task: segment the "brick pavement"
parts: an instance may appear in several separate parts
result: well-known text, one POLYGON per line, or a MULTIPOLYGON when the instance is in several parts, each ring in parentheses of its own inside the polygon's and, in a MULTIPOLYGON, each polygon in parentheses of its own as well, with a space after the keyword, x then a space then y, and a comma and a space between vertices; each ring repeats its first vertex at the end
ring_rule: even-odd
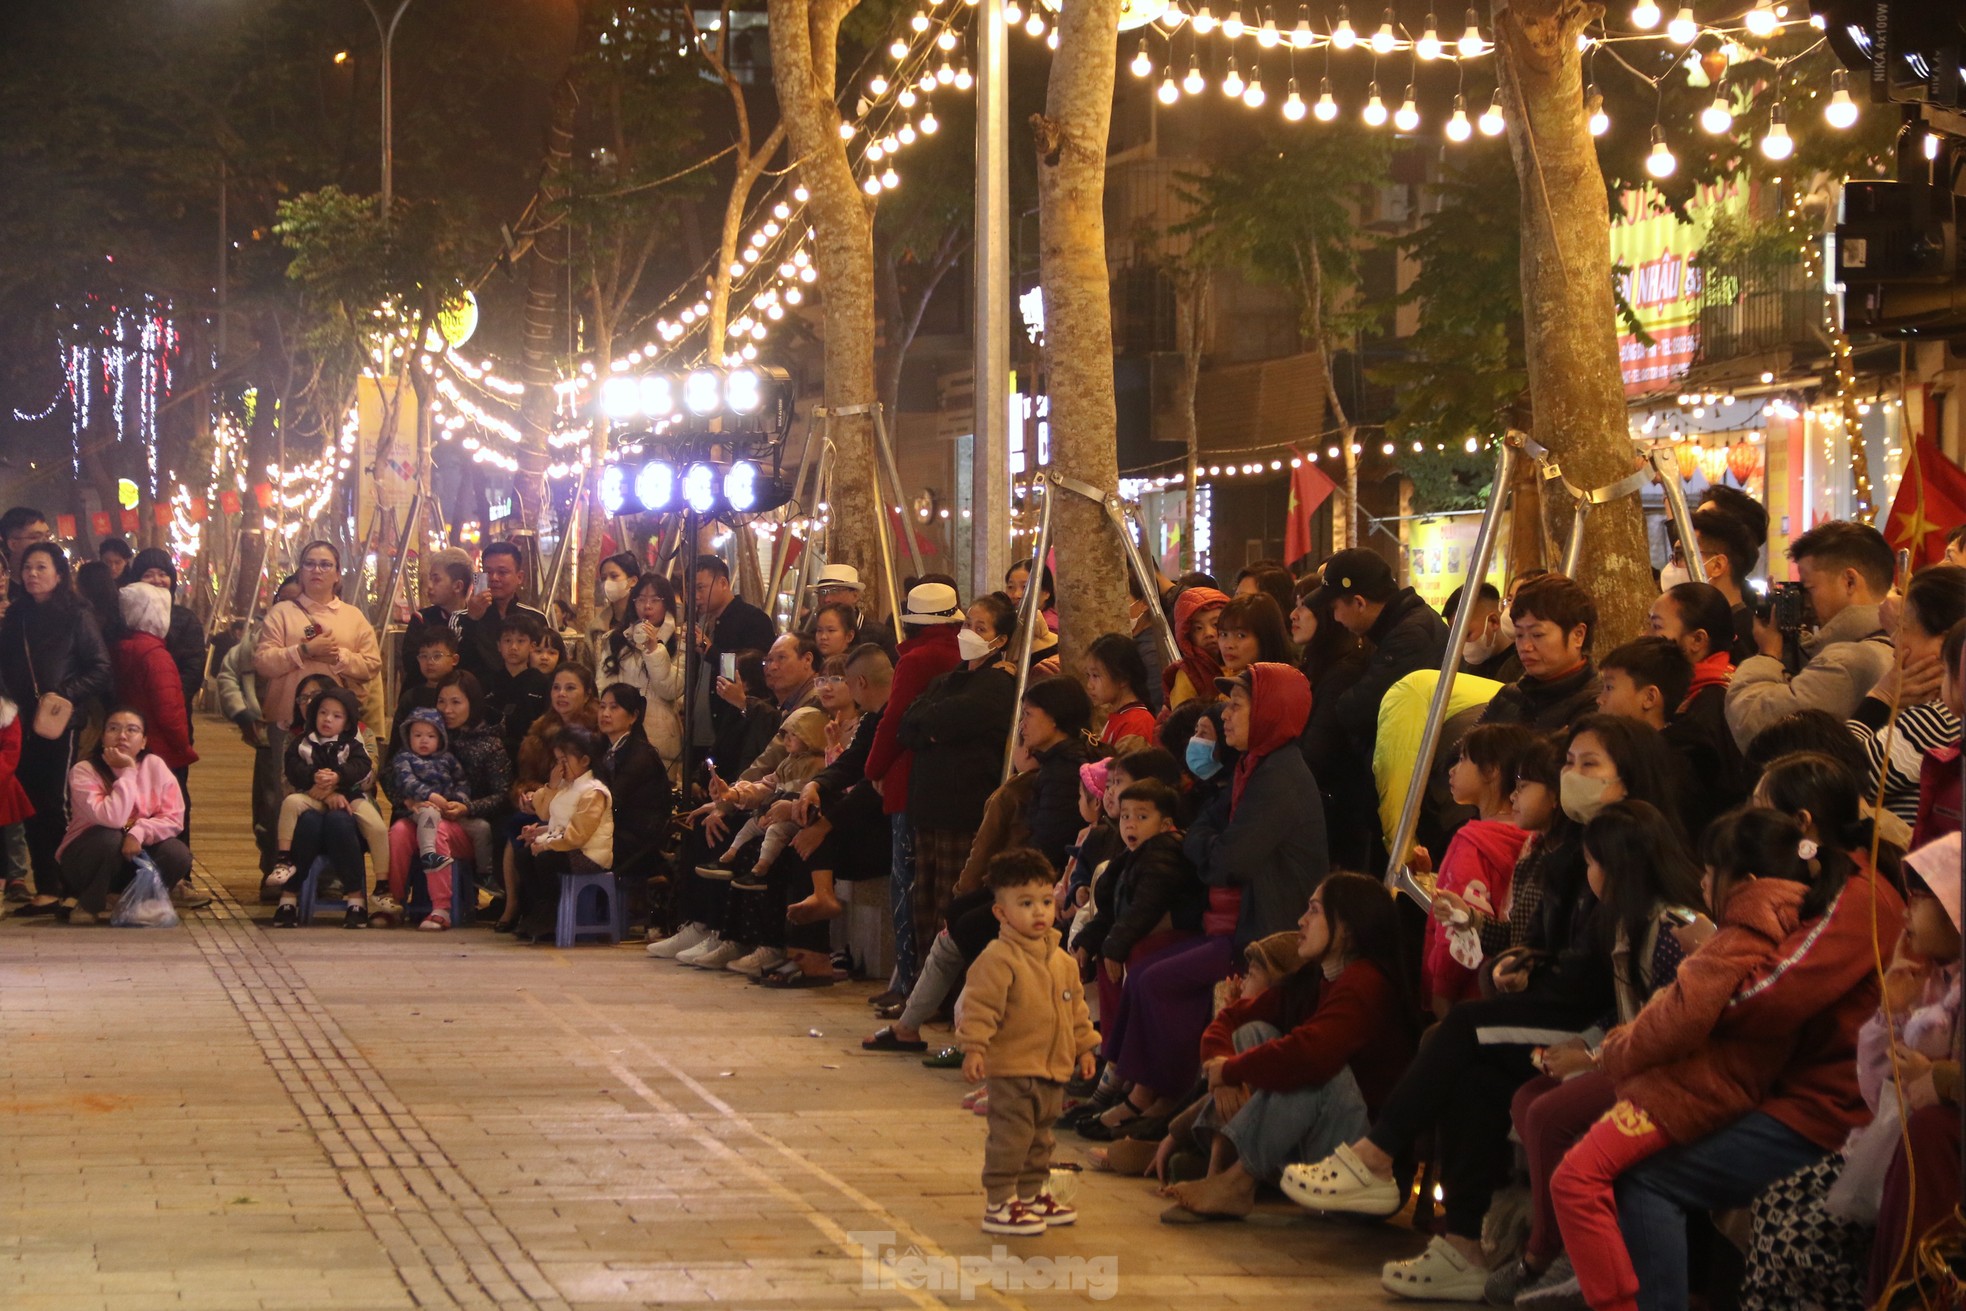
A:
MULTIPOLYGON (((248 754, 220 724, 204 724, 195 774, 201 884, 220 899, 174 932, 65 928, 41 920, 0 923, 0 1309, 19 1311, 545 1307, 572 1311, 652 1305, 859 1307, 963 1305, 960 1287, 921 1287, 904 1255, 887 1287, 863 1288, 866 1234, 887 1233, 928 1260, 988 1257, 999 1244, 1019 1256, 1088 1259, 1093 1279, 1131 1307, 1268 1306, 1342 1311, 1386 1305, 1377 1264, 1419 1246, 1406 1229, 1319 1223, 1276 1201, 1250 1223, 1173 1230, 1156 1222, 1164 1203, 1141 1181, 1084 1176, 1080 1225, 1033 1240, 993 1240, 976 1229, 983 1120, 959 1110, 960 1080, 904 1057, 863 1054, 869 985, 786 996, 648 958, 636 947, 528 948, 479 930, 342 932, 329 917, 310 930, 267 932, 244 807, 248 754)), ((1084 1305, 1086 1292, 977 1289, 983 1306, 1084 1305)), ((1077 1159, 1076 1138, 1063 1135, 1060 1159, 1077 1159)))

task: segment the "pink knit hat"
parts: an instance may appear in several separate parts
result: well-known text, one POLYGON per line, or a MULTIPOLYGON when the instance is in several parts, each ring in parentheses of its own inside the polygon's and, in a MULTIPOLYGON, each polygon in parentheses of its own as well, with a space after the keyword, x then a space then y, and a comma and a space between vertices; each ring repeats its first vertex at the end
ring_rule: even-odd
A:
POLYGON ((1108 759, 1100 759, 1080 766, 1079 773, 1082 786, 1097 802, 1103 804, 1108 780, 1108 759))

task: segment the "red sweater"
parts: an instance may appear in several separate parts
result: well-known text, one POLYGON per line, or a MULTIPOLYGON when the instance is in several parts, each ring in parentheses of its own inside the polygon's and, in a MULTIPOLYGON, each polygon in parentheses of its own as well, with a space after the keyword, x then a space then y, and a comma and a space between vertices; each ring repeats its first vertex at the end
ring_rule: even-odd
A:
POLYGON ((183 769, 200 758, 191 745, 191 733, 182 684, 176 666, 163 640, 148 632, 130 632, 115 642, 111 654, 117 702, 137 710, 145 720, 147 749, 173 770, 183 769))
POLYGON ((1768 1035, 1794 1033, 1796 1047, 1759 1109, 1828 1151, 1840 1150, 1852 1128, 1868 1123, 1872 1114, 1861 1094, 1857 1073, 1858 1032, 1877 1010, 1880 992, 1876 970, 1876 944, 1893 945, 1904 929, 1904 902, 1888 883, 1873 877, 1862 854, 1858 868, 1824 915, 1803 924, 1785 941, 1769 967, 1737 992, 1729 1004, 1728 1023, 1739 1030, 1759 1026, 1768 1035))
POLYGON ((16 774, 21 752, 23 727, 18 706, 11 700, 0 695, 0 826, 22 822, 34 814, 34 809, 16 774))
POLYGON ((1158 725, 1152 712, 1135 700, 1109 716, 1102 730, 1099 741, 1102 746, 1114 746, 1125 737, 1143 738, 1150 747, 1158 742, 1158 725))
POLYGON ((865 777, 880 783, 884 814, 892 816, 906 811, 912 752, 898 744, 898 727, 909 705, 935 678, 961 663, 956 635, 959 625, 947 624, 930 627, 907 638, 900 644, 890 694, 866 762, 865 777))
POLYGON ((1233 1033, 1246 1022, 1263 1021, 1282 1028, 1282 989, 1274 986, 1253 999, 1238 1001, 1223 1009, 1205 1031, 1201 1045, 1201 1059, 1228 1058, 1221 1075, 1226 1082, 1261 1090, 1286 1091, 1321 1085, 1349 1066, 1370 1111, 1375 1114, 1410 1061, 1415 1046, 1408 1016, 1402 1014, 1397 991, 1373 963, 1358 960, 1346 966, 1336 979, 1321 981, 1317 1003, 1311 1014, 1282 1036, 1236 1055, 1233 1033))

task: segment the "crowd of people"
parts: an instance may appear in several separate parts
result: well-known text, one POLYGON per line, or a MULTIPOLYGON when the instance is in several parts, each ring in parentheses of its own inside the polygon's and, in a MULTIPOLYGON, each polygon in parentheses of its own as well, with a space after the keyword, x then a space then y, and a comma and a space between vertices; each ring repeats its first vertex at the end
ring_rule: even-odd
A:
MULTIPOLYGON (((571 636, 524 603, 525 558, 509 544, 437 552, 420 565, 426 603, 403 632, 394 706, 383 706, 383 653, 365 616, 342 599, 337 548, 311 542, 252 631, 214 663, 216 706, 255 750, 252 809, 272 927, 297 924, 302 894, 337 895, 346 927, 451 929, 460 900, 521 942, 551 942, 563 874, 611 871, 653 958, 789 990, 877 980, 869 1052, 912 1053, 984 1084, 964 1104, 990 1119, 984 1229, 1030 1235, 1077 1218, 1048 1188, 1054 1124, 1086 1139, 1093 1168, 1154 1179, 1171 1225, 1245 1218, 1267 1188, 1322 1216, 1413 1216, 1426 1246, 1381 1274, 1395 1296, 1537 1307, 1682 1308, 1697 1288, 1732 1283, 1745 1307, 1867 1307, 1959 1200, 1960 653, 1966 634, 1966 567, 1946 562, 1904 577, 1874 528, 1825 522, 1787 548, 1808 612, 1798 627, 1751 582, 1769 524, 1757 503, 1722 492, 1693 514, 1704 579, 1669 565, 1643 635, 1606 650, 1588 580, 1535 569, 1456 593, 1439 613, 1368 549, 1342 550, 1300 578, 1273 562, 1135 588, 1130 631, 1077 635, 1065 664, 1046 562, 1026 561, 966 604, 948 575, 908 579, 893 632, 870 615, 857 572, 827 565, 792 631, 735 591, 727 562, 706 554, 674 578, 629 552, 601 563, 595 623, 571 636), (1414 748, 1460 606, 1469 620, 1438 756, 1416 766, 1414 748), (1392 853, 1408 788, 1422 793, 1417 838, 1392 853), (1418 896, 1397 898, 1373 872, 1404 863, 1418 896)), ((187 898, 192 713, 206 658, 165 553, 115 547, 75 570, 34 510, 0 516, 11 577, 0 633, 0 797, 14 915, 91 922, 145 855, 187 898)))

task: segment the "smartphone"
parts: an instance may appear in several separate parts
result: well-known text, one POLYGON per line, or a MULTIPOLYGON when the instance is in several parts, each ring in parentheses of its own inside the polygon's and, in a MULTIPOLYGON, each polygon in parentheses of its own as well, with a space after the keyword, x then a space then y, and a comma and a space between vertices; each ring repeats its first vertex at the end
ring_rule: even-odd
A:
POLYGON ((726 680, 735 681, 737 677, 737 658, 734 652, 722 653, 720 660, 720 676, 726 680))
POLYGON ((1685 907, 1668 907, 1664 913, 1666 918, 1682 927, 1692 925, 1699 917, 1698 912, 1685 907))
POLYGON ((482 570, 474 574, 472 585, 472 589, 474 593, 486 591, 488 584, 487 575, 482 570))

